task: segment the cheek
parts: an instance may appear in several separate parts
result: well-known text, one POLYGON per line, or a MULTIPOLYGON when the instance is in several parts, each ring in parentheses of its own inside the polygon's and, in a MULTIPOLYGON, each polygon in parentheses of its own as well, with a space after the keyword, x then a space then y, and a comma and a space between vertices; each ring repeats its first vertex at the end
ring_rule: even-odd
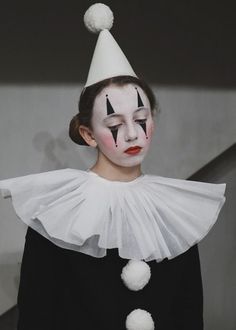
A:
POLYGON ((114 151, 116 147, 115 146, 115 142, 111 133, 109 132, 107 133, 103 133, 99 134, 99 138, 98 136, 97 140, 101 145, 103 148, 108 149, 112 151, 113 149, 114 151))

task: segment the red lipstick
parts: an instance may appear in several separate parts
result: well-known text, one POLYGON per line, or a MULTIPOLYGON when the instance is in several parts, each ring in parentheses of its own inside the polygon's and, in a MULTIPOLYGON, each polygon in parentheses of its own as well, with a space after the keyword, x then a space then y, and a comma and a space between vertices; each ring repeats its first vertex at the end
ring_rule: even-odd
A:
POLYGON ((142 148, 138 146, 133 146, 135 147, 131 147, 126 150, 125 149, 125 153, 132 154, 130 155, 135 154, 139 153, 142 148))

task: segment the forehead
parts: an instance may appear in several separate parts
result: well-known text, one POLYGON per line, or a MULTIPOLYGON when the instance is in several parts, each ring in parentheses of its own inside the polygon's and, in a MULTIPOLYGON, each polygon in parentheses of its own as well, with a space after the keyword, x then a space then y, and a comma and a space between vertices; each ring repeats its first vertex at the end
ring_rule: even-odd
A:
POLYGON ((138 107, 137 89, 145 108, 150 108, 150 104, 148 99, 144 91, 138 86, 134 84, 126 84, 128 85, 120 86, 114 85, 110 85, 106 87, 99 93, 95 99, 93 110, 95 116, 97 114, 107 116, 106 101, 107 96, 114 110, 118 114, 124 114, 131 111, 135 111, 138 107))

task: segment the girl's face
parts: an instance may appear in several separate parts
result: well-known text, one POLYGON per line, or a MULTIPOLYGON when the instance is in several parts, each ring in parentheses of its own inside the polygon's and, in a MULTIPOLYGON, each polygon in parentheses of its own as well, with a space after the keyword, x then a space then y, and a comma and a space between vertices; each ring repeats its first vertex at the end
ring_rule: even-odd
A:
POLYGON ((92 118, 93 135, 97 143, 99 151, 103 153, 107 159, 120 166, 129 167, 139 165, 143 160, 149 148, 154 128, 154 124, 151 112, 149 100, 144 92, 140 87, 133 84, 128 84, 124 86, 111 85, 103 89, 99 95, 95 99, 92 118))

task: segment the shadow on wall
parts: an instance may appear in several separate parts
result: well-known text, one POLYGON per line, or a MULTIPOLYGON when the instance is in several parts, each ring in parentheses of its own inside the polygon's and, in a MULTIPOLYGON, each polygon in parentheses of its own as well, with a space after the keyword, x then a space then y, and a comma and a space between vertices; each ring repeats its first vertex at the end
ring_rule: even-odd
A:
POLYGON ((236 168, 236 143, 235 143, 227 149, 221 154, 207 164, 201 169, 188 178, 189 180, 202 181, 210 182, 214 182, 222 180, 222 176, 225 174, 235 170, 236 168))
POLYGON ((16 330, 17 325, 18 313, 17 307, 14 307, 7 312, 1 316, 0 317, 0 329, 3 330, 16 330))
POLYGON ((40 171, 57 170, 70 167, 85 169, 87 169, 92 161, 91 159, 95 158, 96 152, 93 148, 79 148, 70 140, 68 135, 68 131, 65 130, 59 134, 57 138, 54 138, 51 134, 46 131, 42 131, 38 133, 34 136, 33 143, 34 148, 40 153, 42 154, 41 158, 42 162, 40 166, 40 171))

